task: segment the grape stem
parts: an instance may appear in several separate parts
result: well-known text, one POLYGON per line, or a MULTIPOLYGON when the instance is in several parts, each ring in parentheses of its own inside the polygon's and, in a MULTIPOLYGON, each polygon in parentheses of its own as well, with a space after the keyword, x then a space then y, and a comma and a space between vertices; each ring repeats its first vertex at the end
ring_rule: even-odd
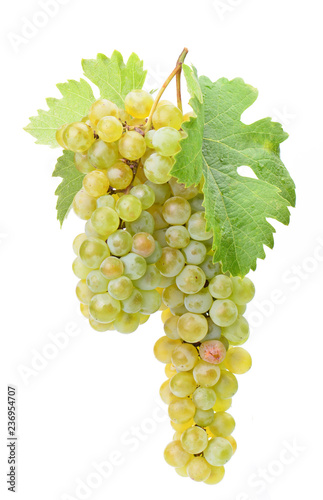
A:
POLYGON ((184 48, 177 61, 176 66, 172 72, 165 81, 158 93, 155 100, 151 110, 149 116, 147 123, 144 129, 144 133, 146 133, 151 129, 152 123, 152 118, 155 111, 159 102, 161 97, 169 84, 176 75, 177 99, 177 103, 180 110, 182 111, 181 90, 181 76, 180 78, 183 63, 188 52, 188 48, 184 48))

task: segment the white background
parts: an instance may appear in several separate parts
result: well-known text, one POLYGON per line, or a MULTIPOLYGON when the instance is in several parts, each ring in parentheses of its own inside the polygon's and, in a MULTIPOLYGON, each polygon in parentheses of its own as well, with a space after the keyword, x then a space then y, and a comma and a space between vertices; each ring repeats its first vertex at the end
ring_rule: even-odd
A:
POLYGON ((1 327, 0 498, 13 498, 6 491, 6 385, 18 386, 19 474, 17 500, 54 500, 124 498, 134 497, 163 499, 168 496, 192 499, 201 494, 224 500, 299 500, 321 490, 322 443, 322 282, 323 278, 322 181, 322 5, 318 0, 228 0, 98 1, 72 0, 63 2, 30 39, 14 48, 8 34, 21 35, 27 18, 35 26, 43 9, 38 1, 18 0, 1 4, 2 50, 2 140, 0 197, 1 327), (173 433, 157 391, 165 378, 162 365, 153 358, 152 347, 162 331, 159 313, 133 335, 92 332, 79 314, 74 291, 76 280, 71 271, 73 237, 81 231, 82 223, 71 214, 61 231, 56 220, 54 190, 59 180, 50 177, 59 151, 35 145, 32 137, 22 130, 37 109, 46 107, 45 96, 59 96, 54 84, 82 76, 80 60, 118 49, 126 57, 137 51, 151 74, 146 84, 156 89, 170 71, 184 45, 191 49, 187 61, 195 64, 200 72, 212 78, 240 76, 259 89, 260 97, 242 119, 248 123, 269 115, 282 122, 291 137, 282 146, 282 157, 297 185, 297 208, 293 210, 289 228, 276 223, 275 247, 252 275, 258 293, 247 314, 253 327, 248 347, 254 359, 253 370, 239 379, 240 385, 231 410, 237 424, 234 434, 239 449, 226 469, 224 482, 212 487, 181 478, 163 461, 163 450, 173 433), (52 336, 69 330, 68 345, 53 352, 52 336), (110 462, 108 478, 95 474, 97 463, 110 462), (85 483, 91 484, 85 492, 78 489, 85 483))

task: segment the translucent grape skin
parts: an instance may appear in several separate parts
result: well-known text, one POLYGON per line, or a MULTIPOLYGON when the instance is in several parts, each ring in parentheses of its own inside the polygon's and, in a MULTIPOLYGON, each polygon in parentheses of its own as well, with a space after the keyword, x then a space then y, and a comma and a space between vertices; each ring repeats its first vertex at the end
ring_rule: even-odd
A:
POLYGON ((167 445, 164 452, 164 456, 165 460, 170 466, 175 467, 182 467, 186 465, 189 461, 191 457, 190 454, 185 451, 182 446, 180 440, 176 441, 173 441, 167 445))
POLYGON ((208 438, 207 434, 205 430, 199 427, 194 426, 184 431, 181 437, 181 442, 184 450, 191 454, 197 454, 202 453, 207 446, 208 442, 208 438))
POLYGON ((146 91, 137 89, 138 90, 133 90, 126 95, 125 100, 125 108, 128 113, 135 118, 142 119, 148 117, 149 114, 154 102, 153 96, 146 91))
POLYGON ((162 275, 168 277, 175 277, 180 273, 183 268, 185 263, 184 258, 181 252, 177 249, 175 249, 170 247, 166 247, 162 249, 162 254, 159 260, 157 261, 156 266, 162 275))
POLYGON ((120 154, 125 158, 129 160, 133 161, 137 160, 143 156, 146 150, 146 143, 144 137, 136 131, 128 131, 123 135, 119 141, 118 145, 120 154))
POLYGON ((250 370, 252 364, 252 360, 250 354, 244 349, 240 347, 234 347, 228 351, 224 364, 226 368, 230 371, 235 374, 243 374, 250 370))
POLYGON ((155 344, 154 349, 154 354, 155 356, 158 360, 159 361, 163 363, 170 363, 171 361, 171 357, 174 350, 177 346, 181 345, 181 341, 180 340, 176 340, 170 339, 166 336, 162 336, 155 344))
POLYGON ((229 461, 233 454, 233 450, 231 445, 225 438, 219 437, 215 437, 210 440, 206 450, 204 450, 204 456, 207 461, 210 465, 217 466, 223 465, 229 461))
POLYGON ((179 141, 181 140, 181 134, 175 128, 169 127, 163 127, 158 129, 153 136, 152 140, 152 144, 155 150, 159 153, 164 156, 172 156, 177 153, 180 149, 179 141))

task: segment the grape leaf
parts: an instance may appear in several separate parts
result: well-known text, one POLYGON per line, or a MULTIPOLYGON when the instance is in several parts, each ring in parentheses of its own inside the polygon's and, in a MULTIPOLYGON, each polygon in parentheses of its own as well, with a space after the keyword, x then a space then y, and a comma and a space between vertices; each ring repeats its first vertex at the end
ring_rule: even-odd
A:
POLYGON ((82 188, 82 182, 85 175, 77 170, 74 163, 74 153, 70 151, 64 150, 63 155, 58 158, 53 174, 53 177, 61 177, 63 180, 56 189, 55 193, 58 197, 56 208, 57 208, 57 219, 60 221, 61 227, 72 205, 74 197, 78 191, 82 188))
POLYGON ((272 248, 274 243, 273 237, 274 229, 266 219, 273 218, 285 224, 289 223, 289 211, 287 207, 295 205, 295 186, 280 158, 278 145, 288 137, 280 125, 266 118, 247 126, 241 120, 241 114, 257 99, 257 91, 238 78, 231 81, 223 78, 213 83, 208 78, 203 76, 198 79, 195 70, 184 66, 184 72, 192 98, 189 102, 198 116, 183 124, 183 129, 188 133, 188 137, 180 142, 182 149, 175 157, 176 161, 171 173, 187 186, 199 183, 204 175, 204 193, 207 225, 208 229, 212 228, 214 233, 214 260, 222 262, 224 270, 242 276, 255 269, 257 258, 265 258, 264 245, 272 248), (257 179, 241 176, 236 170, 241 166, 248 166, 255 172, 257 179))
POLYGON ((30 118, 30 122, 24 129, 36 138, 36 143, 46 145, 53 147, 59 147, 56 138, 56 131, 62 124, 78 121, 82 118, 87 115, 89 109, 92 103, 95 99, 90 85, 83 79, 79 81, 69 80, 65 83, 56 85, 63 97, 61 99, 49 98, 46 100, 49 110, 38 110, 38 115, 30 118))
POLYGON ((120 108, 124 108, 124 98, 132 89, 141 89, 145 81, 147 71, 143 71, 143 63, 136 54, 132 53, 125 65, 122 55, 118 51, 114 51, 110 59, 102 54, 98 54, 96 59, 84 59, 82 62, 84 73, 87 78, 97 85, 100 91, 101 97, 111 100, 120 108))

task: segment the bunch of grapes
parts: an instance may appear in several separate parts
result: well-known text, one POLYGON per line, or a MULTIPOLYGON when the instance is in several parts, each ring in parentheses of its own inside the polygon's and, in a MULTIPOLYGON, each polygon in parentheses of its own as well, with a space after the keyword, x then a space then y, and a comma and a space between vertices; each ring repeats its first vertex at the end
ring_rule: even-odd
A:
POLYGON ((162 309, 165 335, 155 343, 154 352, 158 360, 166 364, 167 380, 161 385, 161 398, 168 405, 171 424, 175 431, 174 440, 165 448, 165 459, 180 475, 211 484, 219 482, 224 474, 224 465, 235 451, 236 443, 231 434, 236 426, 233 417, 226 412, 238 387, 235 374, 245 373, 251 366, 251 357, 241 346, 249 337, 249 326, 243 315, 247 303, 254 297, 254 286, 248 278, 241 279, 222 272, 221 263, 213 264, 213 231, 207 231, 203 203, 202 185, 187 188, 170 175, 176 153, 180 150, 180 141, 186 135, 181 127, 194 113, 184 113, 169 101, 161 101, 156 105, 151 95, 143 90, 134 90, 125 97, 125 111, 103 98, 93 103, 87 116, 79 122, 63 125, 57 132, 57 141, 64 148, 75 152, 75 167, 84 174, 83 187, 75 196, 73 206, 76 215, 86 221, 84 232, 75 238, 73 247, 76 257, 73 263, 73 271, 80 280, 76 288, 81 310, 93 329, 100 331, 115 330, 121 333, 132 333, 155 312, 162 309))

